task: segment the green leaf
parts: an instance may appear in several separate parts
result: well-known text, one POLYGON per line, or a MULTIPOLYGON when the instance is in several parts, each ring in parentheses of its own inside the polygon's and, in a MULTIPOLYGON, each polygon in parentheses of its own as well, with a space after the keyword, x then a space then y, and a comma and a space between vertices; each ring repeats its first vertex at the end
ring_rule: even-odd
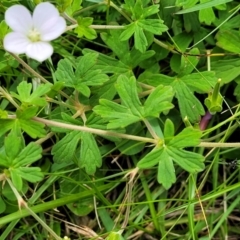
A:
POLYGON ((205 112, 203 107, 199 100, 194 96, 193 91, 200 93, 206 93, 210 92, 215 85, 217 81, 217 79, 214 72, 202 72, 200 73, 194 73, 180 77, 182 78, 176 77, 171 77, 161 74, 150 74, 144 78, 146 82, 154 86, 158 86, 160 83, 167 86, 171 85, 173 88, 176 94, 180 108, 182 118, 188 117, 189 121, 196 122, 200 120, 200 116, 204 114, 205 112))
POLYGON ((136 24, 134 22, 126 26, 124 31, 121 33, 120 37, 119 37, 121 41, 125 41, 129 39, 134 33, 135 32, 135 28, 136 24))
POLYGON ((168 29, 169 28, 165 25, 164 25, 162 20, 156 19, 142 19, 137 22, 137 24, 138 26, 146 31, 150 32, 157 35, 161 35, 162 33, 167 31, 168 29))
MULTIPOLYGON (((179 75, 184 76, 191 73, 196 67, 199 61, 199 58, 195 56, 186 56, 182 55, 181 59, 181 63, 179 71, 179 75)), ((189 51, 189 54, 198 55, 200 53, 198 49, 196 48, 194 48, 189 51)))
POLYGON ((73 70, 72 64, 69 59, 64 58, 66 59, 61 59, 58 63, 57 71, 55 73, 56 77, 58 80, 63 82, 66 83, 66 86, 74 87, 75 77, 73 70))
POLYGON ((218 31, 218 32, 216 36, 217 41, 216 45, 225 50, 228 51, 235 53, 239 53, 240 51, 240 47, 239 43, 240 41, 240 35, 239 31, 235 30, 226 29, 218 31))
MULTIPOLYGON (((236 59, 228 59, 224 60, 220 60, 216 62, 213 62, 211 65, 212 70, 216 72, 216 77, 221 79, 221 83, 226 84, 232 81, 237 78, 240 74, 240 60, 236 59)), ((215 83, 213 86, 217 83, 215 81, 215 83)))
POLYGON ((16 114, 17 118, 19 118, 27 120, 34 117, 35 116, 36 116, 39 109, 39 107, 35 106, 30 106, 30 107, 22 105, 22 107, 16 110, 16 114))
POLYGON ((183 0, 176 0, 175 5, 178 7, 188 8, 193 6, 199 1, 197 0, 185 0, 187 1, 183 0))
POLYGON ((122 238, 120 233, 118 232, 109 232, 111 233, 107 236, 106 240, 121 240, 122 238))
POLYGON ((0 153, 0 166, 8 167, 11 166, 11 160, 9 160, 9 159, 6 155, 5 151, 2 153, 0 153))
POLYGON ((24 102, 24 101, 28 101, 28 97, 29 98, 31 94, 32 84, 30 83, 26 83, 28 82, 24 81, 22 82, 18 85, 17 89, 19 96, 19 100, 20 100, 24 102))
POLYGON ((94 205, 93 198, 83 198, 85 199, 81 199, 81 201, 77 201, 66 205, 76 216, 86 216, 91 212, 94 210, 94 205))
POLYGON ((42 180, 44 176, 44 174, 42 173, 40 168, 36 167, 20 167, 16 168, 11 168, 9 169, 11 176, 12 181, 14 186, 15 186, 18 191, 22 191, 23 185, 23 179, 27 180, 29 182, 34 183, 42 180))
POLYGON ((92 40, 96 38, 97 36, 97 35, 96 31, 92 28, 89 26, 92 24, 93 20, 93 18, 89 17, 82 18, 80 17, 78 18, 77 19, 78 25, 75 29, 74 32, 77 33, 80 38, 85 37, 88 39, 92 40))
POLYGON ((115 86, 121 98, 121 101, 123 105, 127 107, 131 111, 133 115, 140 117, 144 116, 143 115, 143 108, 139 99, 137 91, 136 81, 134 77, 127 78, 125 75, 120 75, 115 86))
POLYGON ((144 119, 152 116, 157 118, 161 111, 166 111, 174 107, 170 102, 174 96, 172 88, 168 86, 159 86, 150 94, 143 107, 139 99, 137 91, 136 81, 134 77, 127 78, 125 75, 120 75, 118 79, 116 84, 116 88, 121 99, 122 106, 117 103, 102 99, 100 101, 100 105, 96 106, 93 110, 98 114, 105 118, 109 121, 108 128, 115 128, 124 127, 133 123, 144 119))
POLYGON ((134 38, 135 48, 141 52, 145 52, 148 45, 146 34, 143 32, 146 31, 150 33, 160 35, 164 32, 168 30, 167 26, 163 24, 163 21, 159 19, 140 19, 128 25, 125 30, 121 33, 120 38, 121 42, 122 41, 128 40, 134 33, 134 38))
MULTIPOLYGON (((1 215, 4 211, 5 213, 6 207, 6 206, 5 202, 1 196, 0 197, 0 213, 1 215)), ((0 24, 0 28, 1 30, 1 26, 0 24)))
POLYGON ((144 116, 147 117, 153 116, 154 117, 158 117, 160 113, 165 111, 169 110, 174 107, 171 103, 174 94, 173 90, 171 86, 163 86, 161 85, 154 89, 154 90, 148 97, 144 104, 144 116))
POLYGON ((105 32, 101 33, 101 37, 103 41, 107 44, 120 60, 124 61, 126 59, 124 58, 129 58, 129 46, 127 41, 121 41, 119 37, 123 31, 121 30, 110 30, 110 34, 109 34, 105 32))
POLYGON ((23 182, 21 177, 18 173, 18 169, 10 168, 9 171, 10 169, 10 173, 13 184, 19 192, 20 191, 21 191, 23 186, 23 182))
POLYGON ((234 0, 212 0, 210 1, 209 1, 205 3, 198 4, 190 8, 184 9, 175 13, 176 14, 183 14, 192 12, 200 10, 205 9, 216 6, 222 4, 229 2, 231 2, 234 0))
POLYGON ((6 132, 13 128, 14 124, 15 124, 15 120, 11 119, 0 119, 0 127, 1 125, 0 130, 0 136, 4 135, 6 132))
POLYGON ((145 19, 146 18, 149 16, 153 15, 159 12, 159 4, 154 4, 156 5, 152 5, 148 7, 144 8, 144 10, 142 14, 141 18, 145 19))
POLYGON ((15 126, 8 135, 5 139, 4 144, 6 156, 7 156, 9 160, 11 160, 15 159, 24 147, 24 141, 22 136, 21 133, 20 129, 15 124, 15 126))
POLYGON ((34 183, 40 181, 44 178, 44 174, 42 173, 40 168, 38 167, 20 167, 16 169, 18 172, 19 176, 24 179, 28 181, 29 182, 34 183))
POLYGON ((42 157, 41 152, 42 154, 42 150, 41 146, 33 142, 31 142, 23 149, 15 159, 13 159, 12 164, 13 167, 18 168, 18 167, 28 165, 36 161, 42 157))
POLYGON ((181 77, 181 79, 190 89, 199 93, 206 93, 210 92, 217 82, 217 77, 215 76, 215 72, 211 71, 205 71, 207 72, 195 73, 194 73, 181 77))
MULTIPOLYGON (((121 153, 127 155, 134 155, 142 151, 145 145, 145 143, 126 139, 122 139, 120 142, 116 142, 116 146, 121 153)), ((126 132, 131 135, 143 136, 143 137, 145 136, 145 132, 141 123, 136 123, 131 125, 126 128, 126 132)))
POLYGON ((149 168, 155 166, 160 161, 162 153, 163 153, 164 149, 162 147, 160 148, 155 148, 149 153, 145 156, 137 163, 137 167, 141 169, 149 168))
POLYGON ((73 16, 75 12, 81 9, 82 9, 81 3, 82 5, 82 0, 71 0, 71 4, 64 10, 69 16, 73 16))
POLYGON ((59 81, 64 81, 66 86, 76 89, 81 92, 84 96, 89 97, 90 95, 90 91, 88 87, 89 86, 96 86, 101 85, 109 79, 107 75, 103 73, 100 69, 94 69, 94 65, 95 65, 97 61, 98 55, 97 53, 88 53, 81 57, 80 57, 78 62, 77 63, 76 71, 74 74, 73 69, 73 65, 68 59, 60 60, 58 64, 58 67, 56 72, 56 76, 59 81))
POLYGON ((205 112, 203 107, 200 101, 195 97, 193 93, 183 81, 177 81, 179 82, 175 82, 174 86, 176 93, 176 97, 177 97, 181 113, 182 118, 188 117, 189 121, 192 122, 198 122, 200 119, 201 115, 204 115, 205 112))
POLYGON ((16 120, 19 124, 19 125, 27 134, 33 138, 42 137, 46 136, 46 134, 45 125, 39 122, 37 122, 33 120, 27 119, 22 119, 20 118, 16 120))
POLYGON ((57 5, 59 10, 61 13, 65 11, 67 7, 71 5, 72 1, 73 0, 56 0, 57 5))
POLYGON ((189 128, 184 128, 181 132, 170 140, 167 145, 173 147, 178 148, 182 148, 196 146, 200 144, 200 139, 202 135, 202 133, 200 130, 192 128, 193 127, 187 127, 189 128))
POLYGON ((134 116, 129 108, 126 107, 110 101, 108 100, 102 99, 98 102, 101 104, 93 108, 94 113, 101 115, 100 116, 109 120, 109 124, 107 126, 108 129, 121 128, 122 128, 140 120, 140 117, 134 116))
POLYGON ((172 121, 170 119, 166 119, 164 126, 164 138, 167 145, 169 141, 169 140, 173 138, 175 131, 174 125, 172 121))
POLYGON ((101 167, 102 163, 102 158, 99 149, 93 136, 91 133, 83 132, 82 133, 82 138, 80 152, 80 157, 78 163, 80 168, 85 168, 87 174, 92 175, 95 173, 97 167, 101 167))
POLYGON ((8 32, 9 30, 8 31, 8 26, 4 20, 2 20, 0 24, 0 39, 3 40, 5 36, 8 32))
POLYGON ((94 53, 88 53, 81 57, 77 65, 76 71, 75 74, 78 82, 81 78, 82 83, 87 85, 90 86, 94 86, 101 85, 108 80, 108 76, 105 74, 103 74, 102 75, 101 70, 92 69, 96 63, 97 62, 98 54, 94 53))
MULTIPOLYGON (((120 74, 130 74, 132 75, 131 69, 129 69, 129 66, 128 66, 122 62, 117 59, 108 56, 103 54, 98 53, 98 59, 96 64, 93 69, 101 69, 103 73, 108 73, 116 75, 110 78, 114 78, 116 77, 120 74)), ((89 49, 85 49, 82 51, 85 53, 83 54, 95 52, 94 51, 89 49)))
POLYGON ((72 131, 69 133, 54 145, 51 152, 53 154, 53 158, 55 162, 59 163, 64 162, 69 162, 73 160, 78 143, 81 138, 81 132, 77 131, 72 131))
POLYGON ((127 41, 120 41, 119 36, 122 32, 122 30, 113 30, 109 32, 111 33, 110 34, 104 33, 101 34, 102 39, 111 49, 116 55, 122 63, 127 65, 128 67, 125 72, 129 72, 129 68, 133 69, 139 65, 139 63, 140 63, 146 59, 148 59, 153 56, 156 53, 152 50, 142 53, 134 48, 133 47, 130 51, 129 49, 129 45, 127 41))
POLYGON ((23 103, 32 104, 38 106, 45 106, 47 103, 45 97, 41 97, 48 93, 49 92, 51 88, 51 84, 49 83, 39 85, 31 94, 32 88, 32 84, 25 81, 24 81, 20 83, 17 88, 18 94, 11 92, 12 95, 23 103))
MULTIPOLYGON (((206 23, 208 25, 212 25, 210 24, 214 22, 216 18, 214 12, 212 8, 208 8, 206 9, 201 9, 199 12, 199 19, 201 23, 206 23)), ((201 0, 201 3, 207 2, 210 0, 201 0)))
POLYGON ((135 45, 134 45, 136 49, 138 49, 140 52, 144 53, 145 52, 148 45, 147 39, 142 28, 137 25, 135 25, 134 40, 135 45))
POLYGON ((165 189, 169 189, 172 185, 172 184, 176 182, 176 178, 175 171, 172 159, 171 158, 166 152, 167 151, 163 151, 161 157, 160 161, 159 159, 158 170, 158 174, 157 176, 158 182, 162 184, 165 189))
POLYGON ((192 152, 180 149, 178 149, 169 146, 166 150, 169 156, 180 166, 187 171, 191 173, 194 173, 202 171, 204 169, 204 165, 203 160, 204 162, 204 158, 202 155, 192 152))

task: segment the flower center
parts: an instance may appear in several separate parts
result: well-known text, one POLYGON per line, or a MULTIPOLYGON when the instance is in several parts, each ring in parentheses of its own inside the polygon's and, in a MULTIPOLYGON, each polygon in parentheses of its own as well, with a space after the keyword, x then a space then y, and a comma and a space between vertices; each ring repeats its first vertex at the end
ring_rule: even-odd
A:
POLYGON ((33 42, 37 42, 41 40, 41 36, 39 32, 34 28, 30 30, 28 34, 28 38, 33 42))

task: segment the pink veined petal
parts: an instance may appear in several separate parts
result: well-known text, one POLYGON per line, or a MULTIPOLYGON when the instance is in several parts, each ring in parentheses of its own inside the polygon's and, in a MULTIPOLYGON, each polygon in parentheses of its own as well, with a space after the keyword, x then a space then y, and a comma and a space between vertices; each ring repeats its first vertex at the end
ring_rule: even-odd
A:
POLYGON ((10 32, 12 33, 8 33, 4 38, 3 43, 4 49, 12 53, 19 54, 25 53, 27 48, 30 43, 29 39, 23 34, 18 32, 10 32))
POLYGON ((66 27, 66 22, 64 18, 60 17, 56 18, 58 19, 50 19, 48 24, 46 24, 42 25, 40 29, 38 29, 41 35, 41 40, 44 41, 49 41, 53 40, 57 38, 65 31, 66 27))
POLYGON ((47 42, 31 42, 27 47, 26 51, 26 55, 29 57, 38 61, 41 62, 47 59, 51 56, 53 52, 53 48, 51 44, 47 42))
POLYGON ((14 5, 6 10, 5 15, 5 20, 6 22, 13 31, 22 33, 27 34, 30 29, 32 28, 33 24, 32 17, 28 9, 21 5, 14 5))

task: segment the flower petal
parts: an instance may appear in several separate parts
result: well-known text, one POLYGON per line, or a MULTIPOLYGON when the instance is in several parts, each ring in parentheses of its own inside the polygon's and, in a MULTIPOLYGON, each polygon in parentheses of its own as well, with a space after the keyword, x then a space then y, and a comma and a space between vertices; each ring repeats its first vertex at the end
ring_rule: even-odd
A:
MULTIPOLYGON (((48 24, 42 25, 40 31, 39 29, 41 36, 41 40, 44 41, 49 41, 53 40, 57 38, 65 31, 66 27, 66 22, 64 18, 60 17, 58 17, 57 22, 56 20, 54 24, 48 24)), ((54 22, 54 19, 51 19, 52 22, 54 22)))
POLYGON ((40 62, 41 62, 47 59, 51 56, 53 52, 53 48, 51 44, 47 42, 31 42, 28 46, 26 50, 26 54, 27 56, 40 62))
POLYGON ((42 41, 50 41, 55 39, 61 35, 65 30, 66 26, 66 22, 65 19, 59 16, 59 13, 55 6, 47 2, 42 3, 38 4, 34 11, 33 16, 34 27, 40 32, 42 41))
POLYGON ((12 33, 8 33, 4 38, 3 43, 4 49, 10 52, 17 54, 21 54, 26 52, 27 47, 30 43, 29 39, 23 34, 18 32, 10 32, 12 33))
POLYGON ((32 17, 28 9, 21 5, 14 5, 6 10, 5 15, 5 20, 6 22, 13 31, 20 32, 26 34, 27 34, 30 29, 31 29, 33 24, 32 17))

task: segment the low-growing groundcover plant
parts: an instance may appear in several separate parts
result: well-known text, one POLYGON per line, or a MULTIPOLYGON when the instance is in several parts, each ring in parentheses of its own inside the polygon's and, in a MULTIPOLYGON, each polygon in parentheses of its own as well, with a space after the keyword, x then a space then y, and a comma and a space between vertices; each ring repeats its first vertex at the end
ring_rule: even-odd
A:
POLYGON ((239 138, 240 62, 239 57, 240 27, 239 2, 230 0, 163 0, 159 1, 139 0, 112 1, 108 0, 57 0, 49 2, 36 0, 9 1, 1 0, 0 5, 0 73, 1 77, 0 96, 0 239, 202 239, 237 239, 240 235, 238 214, 240 201, 239 190, 239 138))

